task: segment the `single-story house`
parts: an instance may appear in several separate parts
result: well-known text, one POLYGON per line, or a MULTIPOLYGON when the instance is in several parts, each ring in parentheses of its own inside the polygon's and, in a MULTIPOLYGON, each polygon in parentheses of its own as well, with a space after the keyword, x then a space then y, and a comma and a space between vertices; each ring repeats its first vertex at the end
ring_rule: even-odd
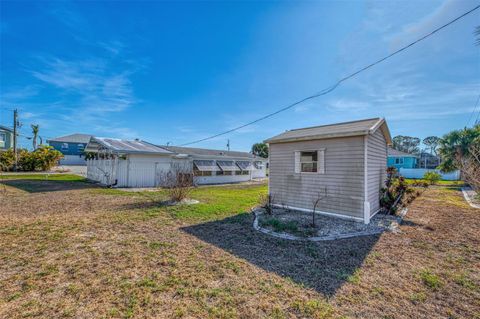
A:
POLYGON ((84 150, 89 141, 92 136, 87 134, 82 134, 77 133, 69 135, 60 137, 48 140, 47 141, 48 144, 63 154, 64 158, 60 160, 59 165, 86 165, 85 159, 85 155, 84 150))
POLYGON ((386 122, 382 117, 363 120, 290 130, 268 139, 264 142, 269 143, 269 194, 274 204, 295 210, 312 212, 315 200, 320 199, 316 211, 319 213, 369 223, 371 217, 380 210, 380 191, 386 178, 387 158, 387 146, 392 144, 391 136, 386 122))
POLYGON ((441 160, 440 156, 436 155, 426 152, 421 152, 418 158, 418 166, 415 167, 430 169, 435 169, 441 164, 441 160))
POLYGON ((417 155, 412 154, 397 150, 390 147, 388 149, 388 153, 387 166, 390 167, 394 167, 398 170, 401 168, 416 168, 418 163, 418 159, 417 155))
POLYGON ((10 128, 2 125, 0 125, 0 151, 9 149, 13 147, 13 129, 10 128))
POLYGON ((175 165, 183 167, 193 175, 195 184, 216 184, 241 182, 266 177, 266 159, 260 158, 246 152, 227 151, 157 145, 139 140, 132 141, 108 138, 92 137, 85 150, 86 152, 96 154, 87 160, 87 178, 108 185, 118 187, 151 187, 162 186, 162 175, 174 169, 175 165))

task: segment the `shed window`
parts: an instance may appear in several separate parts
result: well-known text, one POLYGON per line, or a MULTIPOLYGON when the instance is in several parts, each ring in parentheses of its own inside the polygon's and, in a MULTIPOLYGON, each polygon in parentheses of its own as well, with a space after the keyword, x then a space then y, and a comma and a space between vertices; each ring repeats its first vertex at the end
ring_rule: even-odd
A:
POLYGON ((301 168, 301 172, 317 172, 318 156, 318 152, 316 151, 309 151, 307 152, 301 152, 300 156, 301 168))
POLYGON ((325 172, 324 154, 325 150, 321 149, 322 150, 303 151, 299 151, 295 152, 295 173, 317 173, 324 174, 325 172))

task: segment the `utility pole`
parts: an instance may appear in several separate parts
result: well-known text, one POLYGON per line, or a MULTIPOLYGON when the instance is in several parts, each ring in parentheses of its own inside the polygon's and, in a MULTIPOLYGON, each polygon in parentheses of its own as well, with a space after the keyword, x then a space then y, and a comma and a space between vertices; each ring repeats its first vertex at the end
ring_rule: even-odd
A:
POLYGON ((227 143, 227 150, 230 151, 230 142, 228 138, 227 143))
POLYGON ((13 142, 14 160, 14 168, 13 166, 14 171, 17 171, 17 133, 18 117, 18 113, 17 109, 15 109, 13 115, 13 142))

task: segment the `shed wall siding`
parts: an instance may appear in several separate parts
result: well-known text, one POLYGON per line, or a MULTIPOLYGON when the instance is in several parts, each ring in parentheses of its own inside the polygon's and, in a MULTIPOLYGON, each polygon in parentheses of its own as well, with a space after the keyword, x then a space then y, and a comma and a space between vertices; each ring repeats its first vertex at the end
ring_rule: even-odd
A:
POLYGON ((363 136, 318 140, 270 144, 269 189, 270 194, 274 196, 274 203, 306 209, 312 209, 314 200, 319 192, 323 194, 326 187, 327 197, 322 200, 317 209, 320 211, 345 215, 347 216, 363 218, 364 170, 364 143, 363 136), (295 151, 319 150, 325 147, 325 174, 307 173, 294 173, 295 159, 295 151))
POLYGON ((384 183, 386 177, 387 157, 387 147, 385 138, 380 129, 378 129, 374 134, 368 136, 367 150, 368 158, 368 176, 367 180, 368 190, 368 200, 370 204, 370 215, 373 215, 380 207, 379 201, 380 197, 380 190, 384 183))

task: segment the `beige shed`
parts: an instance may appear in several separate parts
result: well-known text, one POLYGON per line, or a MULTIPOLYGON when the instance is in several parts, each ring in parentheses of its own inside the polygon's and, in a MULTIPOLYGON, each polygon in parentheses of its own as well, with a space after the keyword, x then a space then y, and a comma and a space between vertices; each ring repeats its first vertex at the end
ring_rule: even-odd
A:
POLYGON ((385 118, 373 118, 356 121, 290 130, 268 139, 264 142, 269 143, 269 193, 272 197, 274 203, 294 210, 307 211, 313 211, 313 203, 317 198, 321 199, 316 211, 323 214, 360 221, 367 223, 380 209, 380 191, 386 178, 387 156, 387 147, 392 144, 391 137, 385 118))

